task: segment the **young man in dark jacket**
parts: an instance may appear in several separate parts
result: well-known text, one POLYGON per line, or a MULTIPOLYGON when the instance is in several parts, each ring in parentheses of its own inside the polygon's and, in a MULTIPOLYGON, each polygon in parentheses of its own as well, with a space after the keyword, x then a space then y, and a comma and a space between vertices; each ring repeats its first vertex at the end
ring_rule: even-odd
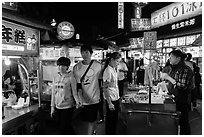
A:
POLYGON ((193 71, 185 64, 184 60, 186 56, 186 55, 179 50, 174 50, 169 53, 170 58, 169 59, 169 60, 172 66, 172 69, 170 73, 169 74, 165 73, 162 74, 162 79, 167 80, 168 80, 168 84, 167 86, 169 93, 174 95, 175 97, 176 107, 177 111, 180 111, 181 113, 179 121, 180 127, 180 134, 185 135, 189 135, 191 134, 188 116, 188 105, 187 107, 188 93, 189 95, 191 90, 190 88, 192 87, 191 82, 193 75, 193 71))

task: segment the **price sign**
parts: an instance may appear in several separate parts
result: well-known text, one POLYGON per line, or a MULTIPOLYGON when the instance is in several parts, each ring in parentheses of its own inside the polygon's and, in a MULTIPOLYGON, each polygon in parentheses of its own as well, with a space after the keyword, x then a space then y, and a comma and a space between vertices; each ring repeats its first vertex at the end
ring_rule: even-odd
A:
POLYGON ((157 32, 156 31, 152 31, 150 32, 144 32, 144 49, 149 50, 155 50, 156 49, 157 39, 157 32))

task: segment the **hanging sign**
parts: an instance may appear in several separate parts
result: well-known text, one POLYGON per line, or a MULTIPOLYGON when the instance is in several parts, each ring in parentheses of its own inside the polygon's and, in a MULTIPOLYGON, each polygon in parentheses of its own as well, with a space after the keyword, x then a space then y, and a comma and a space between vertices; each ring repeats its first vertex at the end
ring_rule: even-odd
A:
POLYGON ((124 3, 122 2, 118 2, 118 28, 123 29, 124 29, 124 3))
POLYGON ((144 49, 147 50, 155 50, 156 49, 157 39, 157 32, 156 31, 152 31, 150 32, 144 32, 144 49))
POLYGON ((131 31, 137 31, 150 30, 151 28, 151 23, 150 19, 146 18, 133 18, 135 19, 131 19, 131 31))
POLYGON ((13 55, 38 55, 39 51, 39 30, 38 30, 31 28, 30 28, 17 24, 2 20, 2 51, 4 54, 13 55))

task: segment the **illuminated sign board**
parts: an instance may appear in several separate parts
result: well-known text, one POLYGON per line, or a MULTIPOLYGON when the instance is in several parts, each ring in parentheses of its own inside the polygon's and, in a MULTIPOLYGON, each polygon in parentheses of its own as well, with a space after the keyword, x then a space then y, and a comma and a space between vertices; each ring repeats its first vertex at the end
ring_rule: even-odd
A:
POLYGON ((62 48, 40 48, 40 56, 41 60, 56 60, 60 57, 64 57, 65 55, 64 50, 63 52, 62 48))
POLYGON ((157 32, 156 31, 153 31, 149 32, 144 32, 144 49, 148 49, 146 50, 151 49, 156 49, 157 41, 157 32))
POLYGON ((156 28, 161 26, 175 22, 189 18, 202 14, 202 2, 176 2, 172 4, 154 12, 151 15, 151 26, 152 28, 156 28))
POLYGON ((2 23, 2 51, 4 54, 13 55, 38 55, 39 51, 39 30, 34 29, 30 28, 20 25, 6 21, 3 20, 2 23))
POLYGON ((190 19, 176 23, 171 25, 172 30, 177 29, 188 26, 194 25, 195 23, 195 18, 191 19, 190 19))
POLYGON ((150 30, 151 26, 151 22, 150 19, 146 18, 139 18, 141 19, 137 18, 133 18, 135 19, 131 19, 131 31, 139 31, 146 30, 150 30))
POLYGON ((124 3, 122 2, 118 2, 118 28, 123 29, 124 29, 124 3))

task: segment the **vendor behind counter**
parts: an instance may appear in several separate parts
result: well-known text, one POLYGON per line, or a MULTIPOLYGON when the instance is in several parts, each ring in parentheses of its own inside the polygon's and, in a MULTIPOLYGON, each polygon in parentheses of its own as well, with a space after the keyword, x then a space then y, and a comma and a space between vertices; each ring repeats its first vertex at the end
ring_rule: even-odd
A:
POLYGON ((21 94, 23 89, 22 86, 21 82, 20 77, 16 72, 16 74, 12 74, 12 71, 10 70, 6 70, 5 74, 3 75, 2 88, 4 89, 13 90, 15 93, 17 97, 18 98, 19 98, 21 94))

